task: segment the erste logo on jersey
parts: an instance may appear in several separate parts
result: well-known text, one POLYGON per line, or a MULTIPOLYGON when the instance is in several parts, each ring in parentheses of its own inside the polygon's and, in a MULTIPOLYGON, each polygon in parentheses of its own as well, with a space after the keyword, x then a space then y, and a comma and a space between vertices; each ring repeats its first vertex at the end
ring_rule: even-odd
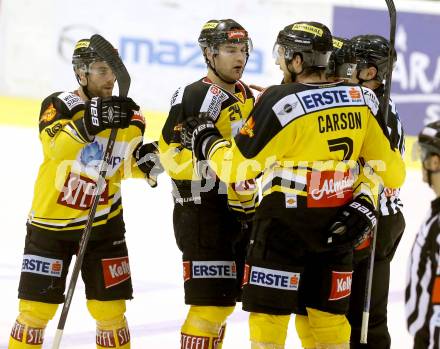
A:
POLYGON ((358 105, 364 105, 361 89, 357 86, 339 86, 337 87, 308 90, 297 93, 297 95, 300 99, 304 107, 307 112, 312 112, 332 107, 358 105))
POLYGON ((121 283, 129 279, 130 279, 131 275, 128 256, 113 258, 105 259, 101 259, 102 264, 103 272, 105 287, 109 288, 121 283))
POLYGON ((230 278, 234 279, 237 277, 237 273, 235 261, 183 261, 184 282, 191 278, 195 279, 212 278, 230 278))
POLYGON ((351 294, 352 276, 353 272, 344 272, 332 271, 332 278, 331 289, 330 293, 329 300, 338 300, 347 297, 351 294))
POLYGON ((355 179, 351 171, 342 172, 340 171, 313 171, 307 173, 307 207, 338 207, 344 205, 353 198, 353 186, 355 179))
POLYGON ((48 258, 40 256, 34 255, 26 254, 23 256, 22 269, 21 271, 31 273, 49 276, 56 277, 61 277, 63 266, 63 260, 59 259, 48 258))
MULTIPOLYGON (((78 210, 86 210, 90 208, 93 200, 96 183, 91 179, 77 174, 69 173, 62 190, 57 200, 57 203, 78 210)), ((108 205, 108 181, 107 179, 99 200, 100 205, 108 205)))
POLYGON ((294 291, 298 290, 299 283, 300 279, 300 273, 296 272, 292 272, 276 270, 253 266, 246 265, 243 280, 243 285, 250 284, 263 287, 294 291))

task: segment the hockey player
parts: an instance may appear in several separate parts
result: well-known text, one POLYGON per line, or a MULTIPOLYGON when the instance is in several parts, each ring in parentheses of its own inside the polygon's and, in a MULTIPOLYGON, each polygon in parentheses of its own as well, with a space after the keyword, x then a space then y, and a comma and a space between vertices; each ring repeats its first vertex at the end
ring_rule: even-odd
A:
MULTIPOLYGON (((402 236, 405 226, 405 221, 401 210, 403 205, 399 197, 399 190, 385 187, 380 194, 379 207, 379 217, 377 229, 377 240, 373 274, 368 335, 368 344, 360 344, 360 335, 363 309, 362 305, 365 298, 365 284, 369 261, 367 257, 369 253, 369 242, 357 248, 354 254, 354 273, 348 318, 352 327, 351 340, 351 348, 361 348, 390 349, 391 341, 387 325, 387 308, 389 288, 390 264, 402 236)), ((376 35, 360 35, 351 39, 351 47, 356 57, 356 72, 352 76, 352 82, 358 83, 373 90, 379 100, 383 99, 384 89, 384 81, 388 73, 388 58, 390 50, 389 42, 383 37, 376 35)), ((395 106, 390 100, 389 107, 387 128, 391 133, 392 143, 396 145, 403 157, 404 149, 404 132, 395 106)), ((381 121, 383 126, 385 121, 381 121)))
POLYGON ((111 128, 119 128, 106 179, 106 185, 101 195, 81 271, 85 285, 88 311, 96 321, 96 348, 130 348, 130 335, 125 316, 125 299, 132 299, 132 288, 122 209, 120 183, 123 176, 131 175, 141 177, 152 168, 148 162, 136 165, 136 159, 130 155, 135 147, 137 153, 143 153, 142 137, 145 127, 144 118, 131 98, 111 96, 116 78, 110 67, 94 50, 88 38, 77 42, 73 54, 73 68, 80 87, 73 92, 56 92, 45 98, 42 103, 39 121, 39 127, 44 159, 40 167, 34 190, 34 196, 27 224, 27 230, 19 289, 19 314, 10 335, 9 349, 42 348, 44 331, 47 324, 54 316, 59 304, 64 302, 66 279, 72 256, 77 253, 79 241, 87 220, 100 165, 111 128))
POLYGON ((422 225, 415 239, 410 255, 405 296, 406 315, 408 330, 414 337, 413 349, 440 348, 440 342, 440 263, 440 145, 440 122, 436 121, 425 126, 418 137, 418 145, 421 151, 421 157, 423 172, 423 181, 427 183, 434 192, 436 197, 431 203, 431 207, 428 213, 428 217, 422 225))
POLYGON ((184 126, 186 138, 193 137, 190 145, 197 160, 207 159, 222 180, 231 182, 253 178, 263 171, 262 186, 263 198, 257 209, 245 271, 243 295, 243 309, 250 312, 250 335, 253 348, 284 348, 287 327, 291 313, 308 314, 297 317, 296 326, 304 348, 349 348, 350 327, 345 315, 348 309, 352 271, 352 249, 354 244, 361 242, 376 221, 373 204, 361 197, 352 199, 356 160, 361 156, 367 161, 379 160, 384 167, 379 174, 385 185, 395 188, 402 184, 405 176, 404 164, 397 150, 391 149, 389 141, 378 122, 380 118, 377 98, 371 90, 356 85, 339 82, 329 83, 326 78, 326 70, 332 47, 331 33, 325 25, 314 22, 299 22, 285 27, 279 34, 275 50, 285 77, 295 82, 269 87, 261 96, 239 134, 232 140, 224 139, 211 120, 203 116, 191 119, 184 126), (351 228, 344 226, 334 234, 328 235, 327 228, 339 213, 340 208, 351 201, 351 205, 346 210, 351 228))
POLYGON ((254 210, 255 196, 255 186, 253 182, 244 182, 229 186, 219 181, 213 172, 209 171, 202 176, 201 168, 194 168, 191 151, 183 147, 180 141, 180 132, 182 125, 188 118, 201 112, 206 112, 225 138, 229 139, 238 133, 254 104, 254 99, 250 89, 240 80, 252 47, 247 31, 233 19, 209 20, 202 28, 198 41, 207 65, 208 71, 206 77, 177 90, 172 99, 168 118, 163 128, 159 144, 162 164, 172 179, 175 204, 173 214, 174 228, 177 245, 182 252, 184 275, 185 303, 191 306, 181 330, 181 348, 221 348, 227 318, 232 312, 241 291, 240 285, 244 266, 245 251, 248 241, 246 225, 254 210))

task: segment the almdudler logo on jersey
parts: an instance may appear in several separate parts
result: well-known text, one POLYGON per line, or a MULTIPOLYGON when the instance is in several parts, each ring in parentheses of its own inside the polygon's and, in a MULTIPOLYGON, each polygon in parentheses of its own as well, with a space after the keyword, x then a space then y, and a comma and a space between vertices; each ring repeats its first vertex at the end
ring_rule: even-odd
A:
POLYGON ((348 171, 344 172, 336 171, 316 171, 307 173, 307 207, 338 207, 343 205, 352 199, 353 191, 353 186, 355 179, 353 175, 348 171))
POLYGON ((326 109, 332 107, 358 105, 363 105, 362 95, 360 87, 350 87, 339 87, 327 88, 316 90, 316 89, 299 92, 297 95, 300 99, 306 111, 309 112, 326 109))
POLYGON ((353 272, 344 272, 332 271, 332 279, 331 290, 329 300, 338 300, 347 297, 351 294, 352 276, 353 272))
POLYGON ((61 277, 63 266, 63 260, 59 259, 46 258, 41 256, 27 254, 23 256, 22 268, 22 272, 26 272, 31 273, 43 275, 57 277, 61 277))
POLYGON ((123 257, 105 259, 102 259, 102 264, 103 272, 105 287, 109 288, 130 279, 131 275, 128 256, 123 257))
POLYGON ((264 287, 295 291, 298 290, 299 283, 300 277, 300 273, 296 272, 292 272, 276 270, 246 265, 245 268, 245 274, 243 280, 243 284, 250 284, 264 287))
POLYGON ((235 261, 191 261, 191 278, 230 278, 235 279, 237 275, 236 266, 235 261))

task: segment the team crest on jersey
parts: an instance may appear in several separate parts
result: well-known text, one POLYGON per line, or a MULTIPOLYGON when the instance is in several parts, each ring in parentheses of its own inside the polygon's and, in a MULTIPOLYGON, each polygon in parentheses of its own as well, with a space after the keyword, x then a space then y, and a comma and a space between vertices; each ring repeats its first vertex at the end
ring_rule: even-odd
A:
POLYGON ((243 135, 247 136, 251 138, 255 136, 254 132, 255 122, 252 116, 250 116, 246 122, 240 130, 239 133, 243 135))
POLYGON ((57 111, 53 105, 52 102, 43 113, 40 118, 40 122, 47 122, 45 123, 52 121, 55 117, 57 113, 57 111))

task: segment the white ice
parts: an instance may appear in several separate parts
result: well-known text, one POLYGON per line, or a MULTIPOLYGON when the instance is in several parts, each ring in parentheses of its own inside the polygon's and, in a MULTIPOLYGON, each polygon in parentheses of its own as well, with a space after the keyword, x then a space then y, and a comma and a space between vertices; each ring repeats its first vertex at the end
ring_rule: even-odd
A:
MULTIPOLYGON (((127 304, 127 317, 130 327, 133 349, 175 349, 179 347, 179 329, 188 308, 183 303, 183 285, 181 258, 175 243, 172 225, 172 204, 169 179, 162 175, 157 189, 152 189, 142 180, 127 180, 123 186, 123 198, 127 237, 134 290, 134 299, 127 304)), ((37 129, 29 129, 10 127, 0 127, 0 144, 2 164, 0 168, 0 200, 1 204, 0 229, 1 234, 0 253, 0 349, 6 349, 10 331, 18 312, 17 292, 24 242, 26 217, 31 205, 34 184, 39 164, 42 158, 37 129)), ((407 179, 402 191, 407 226, 405 234, 393 261, 388 312, 393 349, 408 349, 412 347, 412 340, 405 328, 403 300, 407 258, 416 232, 426 213, 433 195, 427 185, 423 184, 419 171, 408 171, 407 179)), ((76 349, 94 348, 95 324, 85 307, 84 287, 80 279, 75 293, 62 340, 61 348, 76 349)), ((247 314, 241 310, 239 304, 229 321, 223 349, 249 348, 247 314)), ((47 327, 44 348, 51 348, 61 306, 57 314, 47 327)), ((291 320, 286 348, 301 348, 291 320)))

